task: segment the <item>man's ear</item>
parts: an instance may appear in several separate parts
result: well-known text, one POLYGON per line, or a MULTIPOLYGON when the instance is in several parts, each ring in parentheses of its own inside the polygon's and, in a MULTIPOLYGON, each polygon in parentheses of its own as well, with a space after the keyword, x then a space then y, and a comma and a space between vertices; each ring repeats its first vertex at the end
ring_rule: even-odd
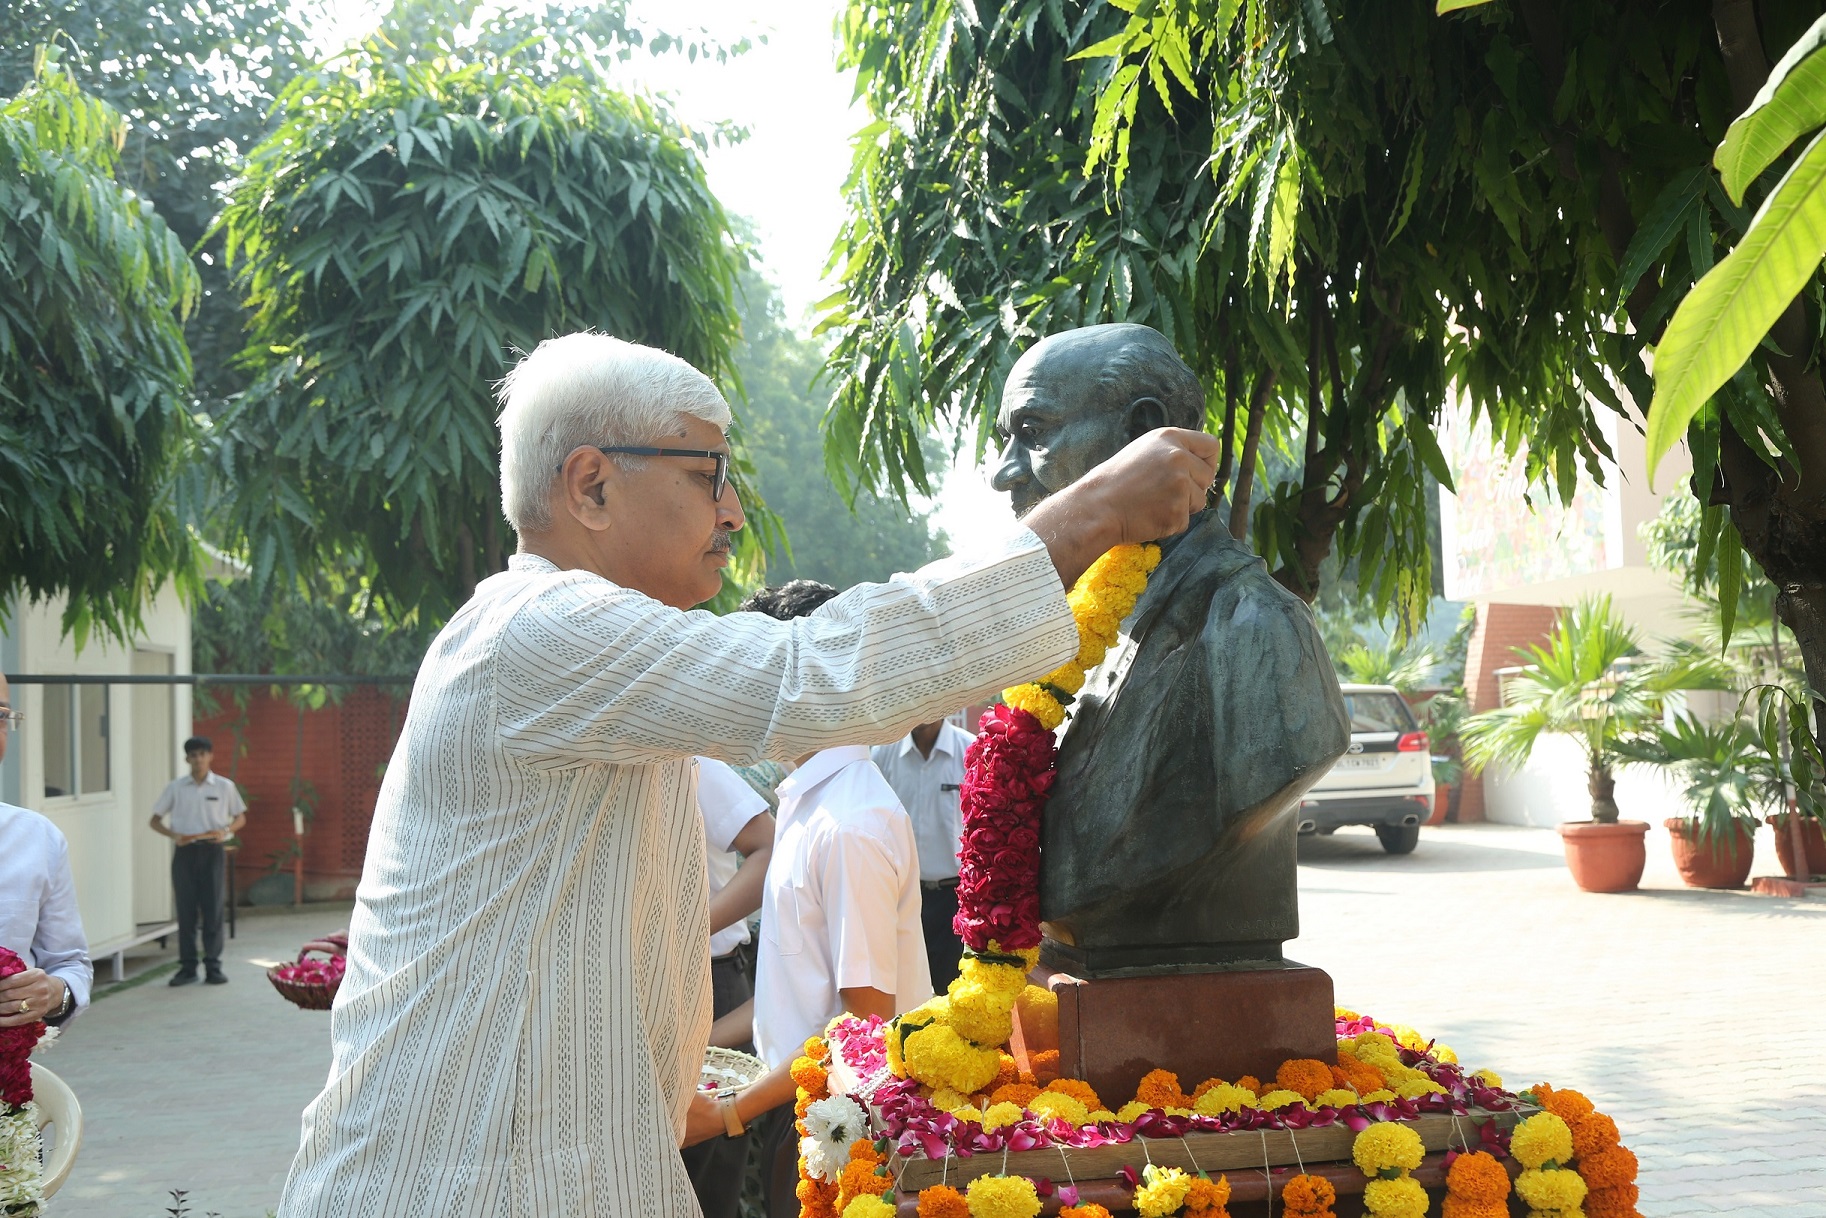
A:
POLYGON ((604 454, 587 450, 576 450, 565 459, 554 494, 560 511, 565 511, 589 528, 599 529, 606 527, 608 522, 606 496, 609 462, 604 454))
POLYGON ((1134 440, 1147 433, 1168 426, 1167 409, 1161 401, 1153 397, 1142 397, 1131 402, 1127 408, 1125 421, 1128 440, 1134 440))

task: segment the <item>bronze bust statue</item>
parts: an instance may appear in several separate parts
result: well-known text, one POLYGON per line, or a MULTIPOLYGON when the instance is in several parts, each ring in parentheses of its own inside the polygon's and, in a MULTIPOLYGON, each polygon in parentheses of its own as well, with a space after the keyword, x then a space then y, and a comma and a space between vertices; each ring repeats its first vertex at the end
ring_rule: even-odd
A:
MULTIPOLYGON (((1308 606, 1272 579, 1261 559, 1227 533, 1224 511, 1206 510, 1181 535, 1162 542, 1163 556, 1117 645, 1090 675, 1063 730, 1057 778, 1042 827, 1041 914, 1046 927, 1043 962, 1083 978, 1272 965, 1282 961, 1282 943, 1298 934, 1295 846, 1299 797, 1349 746, 1349 726, 1338 683, 1308 606)), ((1139 436, 1161 426, 1202 429, 1205 402, 1199 381, 1161 334, 1147 326, 1112 323, 1049 336, 1023 354, 1008 377, 997 426, 1005 444, 992 480, 1020 515, 1139 436)))

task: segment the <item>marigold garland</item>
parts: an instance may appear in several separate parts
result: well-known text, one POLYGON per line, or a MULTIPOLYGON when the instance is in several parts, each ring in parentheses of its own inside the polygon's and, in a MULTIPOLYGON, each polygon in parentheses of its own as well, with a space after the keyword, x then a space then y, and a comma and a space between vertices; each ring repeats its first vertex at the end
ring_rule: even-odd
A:
POLYGON ((940 1184, 921 1190, 918 1195, 917 1208, 918 1218, 969 1218, 968 1204, 964 1195, 951 1186, 940 1184))
POLYGON ((1352 1149, 1352 1159, 1369 1179, 1363 1194, 1365 1211, 1377 1218, 1419 1218, 1427 1212, 1428 1200, 1425 1189, 1407 1173, 1420 1165, 1425 1153, 1421 1138, 1411 1127, 1395 1122, 1383 1122, 1370 1125, 1355 1137, 1352 1149))
POLYGON ((1232 1191, 1226 1176, 1220 1175, 1215 1181, 1202 1174, 1193 1178, 1185 1199, 1183 1212, 1189 1214, 1204 1214, 1212 1218, 1228 1218, 1227 1206, 1232 1191))
POLYGON ((1021 1176, 991 1176, 979 1177, 968 1184, 966 1198, 971 1218, 1035 1218, 1043 1208, 1033 1181, 1021 1176))
POLYGON ((1336 1199, 1336 1188, 1325 1178, 1302 1173, 1291 1177, 1283 1187, 1281 1198, 1287 1218, 1336 1218, 1332 1207, 1336 1199))
POLYGON ((895 1218, 896 1208, 879 1196, 870 1194, 856 1196, 841 1212, 841 1218, 895 1218))
POLYGON ((1183 1169, 1148 1164, 1142 1171, 1142 1182, 1134 1194, 1134 1207, 1141 1218, 1165 1218, 1178 1212, 1192 1187, 1192 1176, 1183 1169))
POLYGON ((1316 1059, 1291 1059, 1281 1064, 1276 1073, 1276 1081, 1278 1088, 1296 1092, 1307 1100, 1313 1100, 1321 1093, 1332 1088, 1334 1080, 1329 1065, 1316 1059))
POLYGON ((1498 1161, 1486 1151, 1458 1155, 1447 1172, 1447 1195, 1442 1206, 1442 1218, 1508 1218, 1508 1199, 1511 1189, 1508 1173, 1498 1161))
POLYGON ((1058 1218, 1112 1218, 1111 1212, 1100 1204, 1090 1203, 1076 1206, 1062 1207, 1058 1213, 1058 1218))

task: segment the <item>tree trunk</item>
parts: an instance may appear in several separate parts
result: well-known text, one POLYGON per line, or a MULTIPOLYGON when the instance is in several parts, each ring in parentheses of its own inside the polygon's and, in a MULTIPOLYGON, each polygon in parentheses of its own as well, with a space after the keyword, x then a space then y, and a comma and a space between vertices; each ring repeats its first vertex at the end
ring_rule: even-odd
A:
POLYGON ((1232 537, 1247 543, 1250 500, 1259 444, 1268 403, 1278 376, 1272 371, 1265 371, 1258 378, 1252 394, 1243 450, 1237 466, 1236 485, 1232 497, 1228 524, 1232 537))
POLYGON ((1591 819, 1598 823, 1614 824, 1620 819, 1620 811, 1614 799, 1615 779, 1607 765, 1594 764, 1589 771, 1588 788, 1591 798, 1591 819))

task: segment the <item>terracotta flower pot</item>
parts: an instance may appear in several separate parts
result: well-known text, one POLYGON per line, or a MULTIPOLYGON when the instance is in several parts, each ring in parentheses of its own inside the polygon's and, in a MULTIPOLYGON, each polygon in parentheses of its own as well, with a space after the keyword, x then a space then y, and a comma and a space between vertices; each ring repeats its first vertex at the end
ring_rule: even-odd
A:
POLYGON ((1569 870, 1576 884, 1585 891, 1610 893, 1632 891, 1637 889, 1646 861, 1645 836, 1649 826, 1645 821, 1621 820, 1612 824, 1589 821, 1565 822, 1559 826, 1569 870))
POLYGON ((1445 824, 1447 817, 1453 785, 1448 783, 1437 783, 1432 811, 1426 823, 1429 827, 1445 824))
POLYGON ((1752 866, 1754 850, 1754 825, 1746 821, 1737 821, 1727 833, 1701 837, 1697 820, 1686 818, 1669 818, 1663 824, 1669 830, 1674 861, 1682 879, 1688 886, 1715 889, 1738 889, 1744 886, 1752 866))
MULTIPOLYGON (((1826 832, 1819 821, 1805 816, 1801 821, 1801 830, 1804 841, 1806 868, 1809 876, 1826 874, 1826 832)), ((1766 823, 1773 828, 1778 859, 1784 876, 1795 875, 1790 815, 1782 814, 1766 818, 1766 823)))

